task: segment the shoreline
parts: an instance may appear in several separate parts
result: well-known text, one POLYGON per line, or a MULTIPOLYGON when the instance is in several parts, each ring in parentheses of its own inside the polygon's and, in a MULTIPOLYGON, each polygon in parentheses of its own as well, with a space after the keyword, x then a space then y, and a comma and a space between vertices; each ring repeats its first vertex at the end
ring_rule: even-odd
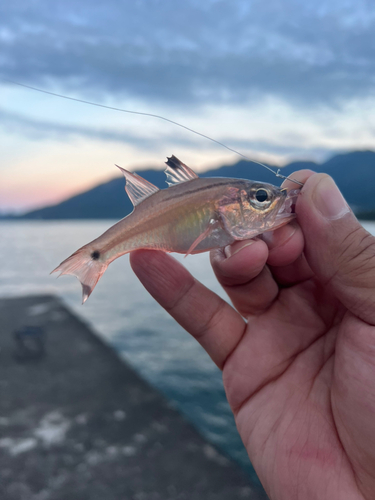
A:
MULTIPOLYGON (((0 454, 1 468, 6 474, 0 486, 1 497, 7 500, 31 499, 42 500, 96 498, 116 499, 125 498, 152 500, 194 499, 217 500, 231 498, 259 500, 267 498, 258 486, 250 484, 250 480, 240 467, 203 438, 168 402, 159 392, 144 380, 79 318, 74 314, 56 297, 49 295, 33 295, 28 297, 0 298, 2 333, 0 340, 0 380, 2 384, 2 397, 0 403, 0 454), (43 329, 43 354, 35 359, 21 358, 14 332, 27 325, 43 329)), ((32 346, 35 341, 24 333, 20 341, 32 346)))

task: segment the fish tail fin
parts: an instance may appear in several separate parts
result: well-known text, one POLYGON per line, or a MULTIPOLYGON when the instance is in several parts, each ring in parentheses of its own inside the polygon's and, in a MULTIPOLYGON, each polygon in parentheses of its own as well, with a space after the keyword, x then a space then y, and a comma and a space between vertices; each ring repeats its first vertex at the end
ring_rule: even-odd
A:
POLYGON ((86 247, 82 247, 65 260, 50 273, 60 272, 59 276, 64 275, 72 275, 77 277, 82 286, 82 305, 86 301, 92 292, 100 278, 108 267, 108 262, 102 262, 100 258, 100 253, 96 251, 91 251, 86 247))

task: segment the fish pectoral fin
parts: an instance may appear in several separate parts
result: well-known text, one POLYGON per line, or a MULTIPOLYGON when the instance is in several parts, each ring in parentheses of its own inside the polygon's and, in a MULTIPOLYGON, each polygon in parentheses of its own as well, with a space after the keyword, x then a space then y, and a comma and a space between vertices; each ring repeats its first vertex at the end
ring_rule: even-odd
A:
POLYGON ((124 175, 126 180, 125 190, 134 206, 134 207, 141 203, 145 199, 160 190, 156 186, 140 176, 134 173, 132 173, 117 165, 115 166, 119 168, 124 175))
POLYGON ((167 179, 167 185, 171 186, 189 181, 198 178, 198 175, 190 168, 186 165, 181 162, 178 158, 173 155, 169 158, 167 156, 167 162, 165 162, 167 166, 165 172, 167 179))
POLYGON ((184 258, 191 254, 198 245, 201 242, 207 237, 209 236, 211 232, 218 228, 220 225, 219 221, 214 219, 211 219, 207 228, 202 234, 201 233, 192 244, 185 255, 184 258))

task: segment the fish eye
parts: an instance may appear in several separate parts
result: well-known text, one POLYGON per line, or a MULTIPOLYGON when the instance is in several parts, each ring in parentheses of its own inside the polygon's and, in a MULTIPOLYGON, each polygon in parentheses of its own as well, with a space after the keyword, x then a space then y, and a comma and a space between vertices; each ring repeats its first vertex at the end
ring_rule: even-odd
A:
POLYGON ((265 189, 261 188, 260 188, 256 191, 255 196, 256 200, 261 203, 267 201, 269 196, 267 191, 265 189))

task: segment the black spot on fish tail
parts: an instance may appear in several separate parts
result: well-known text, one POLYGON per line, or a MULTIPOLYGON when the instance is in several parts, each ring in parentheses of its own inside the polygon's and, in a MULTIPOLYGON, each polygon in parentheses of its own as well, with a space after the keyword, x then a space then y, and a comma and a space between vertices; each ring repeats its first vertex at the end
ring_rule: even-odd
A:
POLYGON ((98 251, 93 251, 91 254, 91 258, 94 260, 98 260, 100 256, 100 252, 98 251))

